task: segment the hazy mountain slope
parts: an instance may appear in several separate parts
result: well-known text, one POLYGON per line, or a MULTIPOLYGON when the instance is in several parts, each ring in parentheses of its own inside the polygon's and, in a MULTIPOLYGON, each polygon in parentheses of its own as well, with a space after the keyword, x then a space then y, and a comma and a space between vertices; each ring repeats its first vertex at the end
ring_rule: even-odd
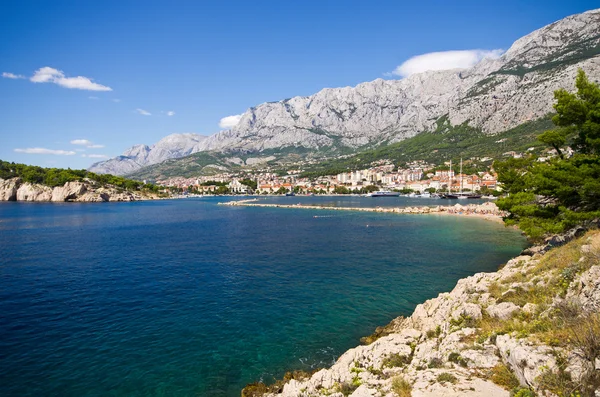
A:
POLYGON ((174 134, 167 136, 152 146, 142 145, 136 145, 126 150, 123 155, 109 160, 95 163, 90 166, 87 170, 98 173, 108 173, 116 175, 124 175, 135 171, 145 166, 160 163, 168 159, 179 158, 200 151, 200 145, 206 138, 206 136, 189 133, 183 134, 174 134))

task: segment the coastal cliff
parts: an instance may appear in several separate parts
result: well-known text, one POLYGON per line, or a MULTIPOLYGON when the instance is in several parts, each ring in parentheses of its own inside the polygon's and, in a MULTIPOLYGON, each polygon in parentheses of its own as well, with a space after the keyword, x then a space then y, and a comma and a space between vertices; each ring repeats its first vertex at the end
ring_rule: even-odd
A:
POLYGON ((347 350, 333 366, 310 375, 302 372, 287 373, 285 379, 271 386, 260 383, 249 384, 242 392, 242 396, 297 397, 320 396, 386 397, 399 396, 478 396, 600 396, 600 231, 594 230, 560 247, 549 249, 549 245, 537 250, 527 250, 534 255, 515 257, 495 273, 482 273, 460 280, 452 291, 418 305, 409 318, 399 317, 362 340, 366 345, 347 350))
POLYGON ((127 190, 109 186, 100 186, 97 182, 90 180, 66 182, 63 186, 50 187, 44 185, 25 182, 20 178, 0 179, 0 201, 59 202, 94 202, 137 201, 147 199, 153 199, 155 196, 139 193, 134 193, 127 190))

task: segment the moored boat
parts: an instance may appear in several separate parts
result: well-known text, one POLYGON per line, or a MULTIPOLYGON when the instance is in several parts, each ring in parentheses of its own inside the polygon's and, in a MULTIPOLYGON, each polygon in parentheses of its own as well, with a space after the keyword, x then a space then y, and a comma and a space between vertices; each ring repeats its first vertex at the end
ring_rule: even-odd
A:
POLYGON ((369 194, 369 197, 399 197, 400 193, 391 191, 385 190, 382 191, 376 191, 369 194))

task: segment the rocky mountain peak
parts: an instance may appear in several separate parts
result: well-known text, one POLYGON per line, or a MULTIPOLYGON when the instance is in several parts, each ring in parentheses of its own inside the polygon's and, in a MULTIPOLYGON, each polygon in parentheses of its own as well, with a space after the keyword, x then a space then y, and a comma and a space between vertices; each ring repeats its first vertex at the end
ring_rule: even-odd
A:
POLYGON ((121 157, 92 165, 91 169, 100 172, 128 173, 133 168, 156 163, 168 158, 176 158, 200 151, 212 151, 232 153, 258 153, 285 149, 334 154, 342 150, 358 150, 404 139, 434 128, 437 120, 445 115, 453 126, 465 123, 491 134, 507 130, 525 122, 542 117, 552 111, 553 92, 560 88, 573 89, 576 72, 581 68, 594 80, 600 80, 600 9, 571 16, 535 31, 517 40, 506 53, 496 59, 485 59, 472 68, 424 72, 399 80, 378 79, 352 87, 326 88, 310 96, 300 96, 275 102, 264 103, 250 108, 243 114, 238 124, 230 130, 222 131, 205 138, 195 134, 178 134, 169 136, 149 148, 143 145, 131 148, 121 157))

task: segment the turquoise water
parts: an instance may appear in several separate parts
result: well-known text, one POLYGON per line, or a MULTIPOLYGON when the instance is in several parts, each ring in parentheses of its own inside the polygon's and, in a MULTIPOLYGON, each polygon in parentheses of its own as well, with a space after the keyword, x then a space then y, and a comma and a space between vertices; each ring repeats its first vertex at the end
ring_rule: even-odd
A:
MULTIPOLYGON (((216 206, 219 198, 107 204, 0 203, 0 383, 5 396, 238 396, 244 384, 260 379, 268 381, 291 369, 308 369, 331 364, 343 351, 358 344, 358 339, 399 315, 409 315, 417 304, 453 287, 458 279, 480 271, 492 271, 525 246, 525 240, 515 231, 489 221, 432 215, 409 215, 216 206)), ((371 205, 372 198, 342 198, 339 205, 371 205)), ((331 198, 309 198, 325 204, 331 198)), ((298 198, 279 198, 286 203, 298 198)))

